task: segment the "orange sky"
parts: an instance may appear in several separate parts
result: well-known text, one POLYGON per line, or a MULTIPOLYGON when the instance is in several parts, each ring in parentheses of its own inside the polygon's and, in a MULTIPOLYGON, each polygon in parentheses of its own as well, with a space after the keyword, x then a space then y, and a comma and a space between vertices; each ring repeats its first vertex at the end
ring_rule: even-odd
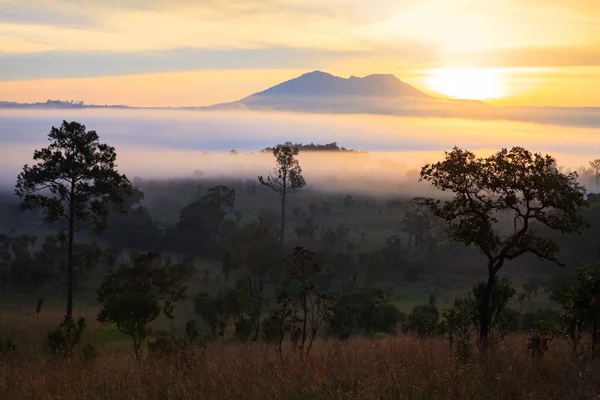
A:
POLYGON ((600 106, 600 0, 373 0, 367 7, 359 0, 210 0, 199 2, 180 0, 52 0, 0 0, 0 100, 28 102, 48 99, 83 100, 88 103, 151 106, 203 105, 235 100, 306 72, 318 69, 342 76, 390 73, 427 92, 451 97, 480 98, 492 104, 582 106, 600 106))

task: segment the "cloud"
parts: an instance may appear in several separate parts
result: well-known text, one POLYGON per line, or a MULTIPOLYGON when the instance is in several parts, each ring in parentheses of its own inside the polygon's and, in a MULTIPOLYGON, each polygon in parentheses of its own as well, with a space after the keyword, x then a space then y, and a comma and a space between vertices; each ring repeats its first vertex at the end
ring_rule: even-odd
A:
POLYGON ((39 3, 31 2, 28 4, 24 2, 14 3, 7 3, 0 0, 0 23, 9 24, 49 25, 55 25, 78 28, 93 26, 93 19, 84 13, 78 12, 74 9, 64 9, 56 6, 51 7, 46 3, 39 3))
POLYGON ((127 51, 156 50, 186 47, 237 48, 278 47, 312 47, 322 49, 351 50, 368 50, 374 43, 392 45, 398 42, 398 37, 371 37, 360 29, 385 20, 395 13, 400 12, 412 3, 407 0, 379 0, 376 6, 366 8, 361 0, 250 0, 118 0, 55 0, 51 1, 37 0, 0 0, 0 47, 6 52, 20 52, 58 50, 73 51, 127 51))
MULTIPOLYGON (((567 10, 578 13, 588 16, 600 16, 600 3, 596 0, 527 0, 530 4, 535 6, 552 7, 567 10)), ((521 1, 523 0, 516 0, 521 1)))
POLYGON ((600 41, 598 44, 593 46, 545 46, 531 47, 511 48, 486 52, 456 54, 452 59, 459 63, 473 65, 480 67, 566 67, 589 66, 600 66, 600 41))
MULTIPOLYGON (((338 50, 326 50, 286 47, 266 47, 268 48, 245 49, 182 48, 158 51, 128 52, 82 52, 52 51, 29 53, 0 53, 0 81, 107 76, 117 76, 152 73, 195 70, 254 69, 317 69, 326 68, 329 63, 346 59, 357 59, 371 56, 373 53, 366 51, 338 50)), ((414 45, 406 45, 394 49, 394 55, 402 55, 406 62, 421 62, 435 57, 427 49, 414 45)))

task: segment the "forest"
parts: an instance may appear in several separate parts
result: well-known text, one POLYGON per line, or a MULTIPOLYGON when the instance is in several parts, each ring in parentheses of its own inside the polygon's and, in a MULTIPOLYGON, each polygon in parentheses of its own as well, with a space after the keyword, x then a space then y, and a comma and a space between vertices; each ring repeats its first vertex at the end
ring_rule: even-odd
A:
POLYGON ((534 153, 521 147, 500 150, 484 158, 462 148, 449 149, 438 162, 423 165, 416 180, 435 189, 431 197, 398 190, 397 195, 322 190, 306 179, 297 156, 303 151, 363 153, 331 144, 280 143, 259 152, 272 160, 272 169, 259 176, 206 176, 201 169, 177 179, 129 178, 118 170, 117 149, 103 143, 98 133, 75 121, 50 129, 48 147, 32 150, 34 164, 24 166, 13 187, 0 194, 0 398, 21 399, 476 399, 588 399, 600 397, 598 353, 600 349, 600 194, 600 159, 582 161, 588 165, 573 171, 560 167, 551 155, 534 153))

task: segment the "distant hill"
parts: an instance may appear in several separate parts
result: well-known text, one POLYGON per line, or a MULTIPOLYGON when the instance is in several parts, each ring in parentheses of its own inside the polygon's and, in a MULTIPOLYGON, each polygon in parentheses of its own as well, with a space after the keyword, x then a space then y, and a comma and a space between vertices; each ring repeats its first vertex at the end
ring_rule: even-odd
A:
POLYGON ((93 108, 132 108, 124 105, 98 105, 86 104, 82 101, 75 101, 47 100, 46 102, 26 103, 21 103, 5 101, 0 101, 0 108, 17 108, 21 109, 26 108, 35 108, 56 109, 93 108))

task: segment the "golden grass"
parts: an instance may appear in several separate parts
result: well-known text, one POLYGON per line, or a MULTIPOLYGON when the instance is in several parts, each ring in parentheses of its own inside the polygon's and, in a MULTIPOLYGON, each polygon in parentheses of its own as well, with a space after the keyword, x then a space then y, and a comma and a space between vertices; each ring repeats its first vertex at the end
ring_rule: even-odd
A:
POLYGON ((600 394, 599 365, 595 363, 576 364, 571 362, 565 343, 555 341, 542 363, 536 363, 526 352, 526 338, 522 336, 511 337, 489 360, 477 360, 466 366, 454 360, 445 341, 438 339, 421 340, 405 336, 378 339, 354 338, 346 342, 324 340, 316 342, 305 365, 291 349, 284 349, 285 362, 280 361, 275 346, 262 343, 211 343, 191 368, 169 360, 149 360, 138 362, 130 355, 101 353, 95 361, 86 361, 75 358, 69 362, 57 362, 41 355, 35 358, 0 362, 0 399, 59 399, 64 400, 105 399, 126 400, 151 399, 358 399, 363 400, 376 399, 593 399, 600 394))

